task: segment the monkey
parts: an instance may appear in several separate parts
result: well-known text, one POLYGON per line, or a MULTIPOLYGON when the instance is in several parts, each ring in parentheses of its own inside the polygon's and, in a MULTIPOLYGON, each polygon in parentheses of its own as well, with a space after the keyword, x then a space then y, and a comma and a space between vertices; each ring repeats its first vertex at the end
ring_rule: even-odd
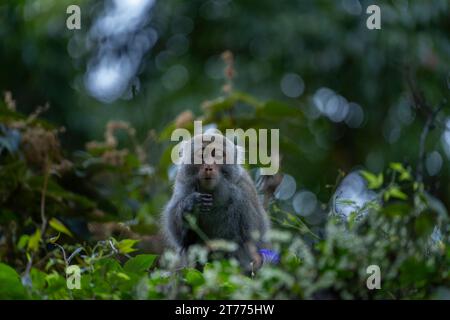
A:
POLYGON ((181 146, 181 152, 184 157, 189 156, 192 161, 180 164, 176 175, 172 196, 165 208, 162 216, 163 229, 170 245, 179 251, 182 257, 193 244, 205 244, 205 239, 197 232, 190 227, 186 220, 187 215, 195 216, 198 228, 207 239, 220 239, 236 243, 238 249, 231 255, 237 259, 244 271, 251 272, 262 265, 262 257, 257 250, 270 246, 267 239, 270 223, 268 216, 259 200, 255 186, 250 176, 237 159, 242 155, 242 150, 230 140, 220 134, 210 134, 206 133, 195 136, 181 146), (209 150, 214 162, 204 156, 208 148, 206 141, 219 141, 209 150), (236 161, 226 161, 231 157, 236 161))

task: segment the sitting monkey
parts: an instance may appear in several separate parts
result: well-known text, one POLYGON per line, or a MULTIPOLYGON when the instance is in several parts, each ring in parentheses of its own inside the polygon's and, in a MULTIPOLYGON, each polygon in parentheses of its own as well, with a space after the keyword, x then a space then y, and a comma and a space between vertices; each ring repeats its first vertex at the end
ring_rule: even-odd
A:
POLYGON ((232 254, 239 262, 242 268, 247 272, 259 267, 262 262, 262 257, 258 250, 268 247, 267 236, 270 225, 269 219, 258 198, 256 189, 250 177, 238 160, 242 153, 239 147, 220 134, 214 133, 194 136, 180 147, 183 160, 189 157, 188 161, 184 161, 179 166, 175 182, 173 194, 163 213, 163 225, 164 231, 170 243, 183 257, 190 245, 204 243, 204 235, 208 240, 223 239, 237 244, 237 250, 232 254), (195 216, 197 225, 203 236, 191 228, 185 219, 188 214, 195 216))

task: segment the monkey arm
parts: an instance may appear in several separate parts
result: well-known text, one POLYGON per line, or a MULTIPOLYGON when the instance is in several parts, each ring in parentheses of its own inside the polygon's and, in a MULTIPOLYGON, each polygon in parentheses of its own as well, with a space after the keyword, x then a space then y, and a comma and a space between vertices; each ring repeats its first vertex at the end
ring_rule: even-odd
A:
POLYGON ((212 204, 212 199, 211 195, 197 192, 192 192, 184 196, 178 196, 183 194, 183 190, 179 191, 176 190, 172 198, 166 208, 164 213, 166 224, 165 222, 165 227, 170 239, 175 243, 177 247, 187 247, 196 241, 196 235, 189 227, 188 223, 185 218, 188 213, 198 216, 201 213, 210 211, 212 204))
POLYGON ((233 192, 240 195, 235 197, 230 205, 229 213, 237 213, 236 221, 237 223, 236 229, 238 233, 237 241, 238 243, 238 249, 235 254, 243 269, 246 273, 250 274, 262 265, 262 258, 258 252, 258 248, 263 247, 267 229, 263 221, 264 217, 258 210, 258 208, 252 201, 242 196, 242 191, 239 193, 233 192))
POLYGON ((243 172, 239 180, 234 183, 229 185, 230 192, 233 196, 227 213, 234 216, 232 221, 236 221, 235 229, 237 230, 237 240, 239 247, 235 254, 244 270, 249 273, 259 268, 263 262, 263 258, 259 252, 259 249, 270 247, 267 237, 267 233, 270 227, 270 222, 267 214, 259 201, 253 182, 246 172, 243 172))
POLYGON ((165 224, 165 228, 171 241, 178 247, 182 247, 184 243, 187 232, 187 228, 184 217, 185 213, 193 209, 193 203, 192 194, 183 197, 178 195, 180 193, 174 193, 173 197, 169 202, 164 212, 165 224))
POLYGON ((236 194, 238 194, 236 203, 242 208, 238 211, 245 213, 240 216, 240 224, 242 229, 243 227, 242 233, 248 235, 248 239, 257 244, 260 249, 268 245, 267 238, 267 233, 270 228, 270 220, 259 199, 253 182, 247 172, 243 172, 240 179, 236 184, 236 188, 242 190, 236 194), (252 237, 252 233, 257 233, 257 238, 252 237))

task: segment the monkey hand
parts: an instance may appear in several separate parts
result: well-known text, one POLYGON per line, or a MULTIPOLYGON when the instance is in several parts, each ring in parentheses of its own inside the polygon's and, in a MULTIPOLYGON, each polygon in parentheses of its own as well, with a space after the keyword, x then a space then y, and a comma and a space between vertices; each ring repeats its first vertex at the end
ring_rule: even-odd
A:
POLYGON ((203 213, 208 212, 211 210, 213 203, 213 199, 211 194, 195 192, 188 196, 185 202, 185 210, 183 211, 190 213, 199 212, 203 213))

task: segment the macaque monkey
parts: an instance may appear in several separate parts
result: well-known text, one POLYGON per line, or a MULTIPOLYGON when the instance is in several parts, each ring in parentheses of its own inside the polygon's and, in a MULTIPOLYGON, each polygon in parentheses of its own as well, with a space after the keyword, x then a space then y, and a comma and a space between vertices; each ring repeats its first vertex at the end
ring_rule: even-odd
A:
POLYGON ((253 182, 239 160, 243 153, 232 141, 217 133, 205 134, 195 136, 180 147, 183 160, 190 160, 179 165, 175 182, 173 194, 163 213, 163 227, 169 242, 183 256, 191 245, 205 243, 205 236, 210 240, 223 239, 237 244, 237 250, 232 254, 239 262, 244 271, 251 271, 261 265, 262 258, 258 250, 268 247, 267 234, 270 227, 269 219, 258 198, 256 189, 253 182), (193 215, 202 234, 192 229, 186 220, 186 215, 193 215))

